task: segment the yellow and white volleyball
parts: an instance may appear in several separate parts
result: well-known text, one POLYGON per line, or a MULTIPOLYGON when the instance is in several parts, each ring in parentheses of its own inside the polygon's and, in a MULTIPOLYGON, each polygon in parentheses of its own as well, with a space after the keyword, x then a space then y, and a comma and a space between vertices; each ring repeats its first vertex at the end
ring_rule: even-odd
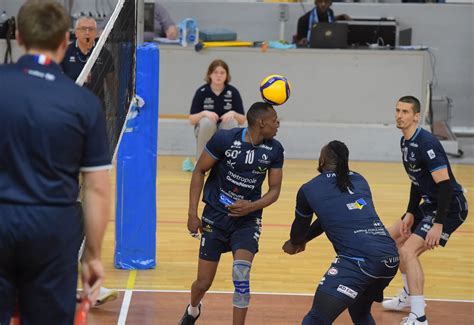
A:
POLYGON ((263 79, 260 85, 260 92, 263 100, 268 103, 272 105, 281 105, 285 103, 289 99, 291 91, 291 86, 289 81, 284 76, 273 74, 275 75, 270 75, 263 79))

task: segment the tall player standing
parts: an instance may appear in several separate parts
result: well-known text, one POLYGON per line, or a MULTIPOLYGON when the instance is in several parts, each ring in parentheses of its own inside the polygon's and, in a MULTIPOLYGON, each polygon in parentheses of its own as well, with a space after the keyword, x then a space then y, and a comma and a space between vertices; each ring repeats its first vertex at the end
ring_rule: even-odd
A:
POLYGON ((425 302, 423 293, 424 277, 422 266, 419 257, 428 250, 432 250, 439 246, 445 246, 450 236, 466 219, 468 208, 461 185, 457 183, 452 171, 446 154, 440 142, 435 136, 418 125, 420 118, 420 103, 418 99, 412 96, 404 96, 397 101, 396 108, 396 126, 402 131, 401 148, 403 165, 411 181, 410 197, 407 209, 402 219, 396 222, 389 230, 391 236, 396 240, 401 259, 400 268, 404 287, 396 297, 383 303, 384 308, 392 310, 400 310, 411 305, 411 314, 403 319, 401 324, 411 325, 428 323, 425 313, 425 302), (424 203, 419 205, 422 198, 424 203))
POLYGON ((250 271, 253 259, 258 250, 258 243, 261 232, 261 221, 263 209, 276 201, 279 196, 282 182, 283 146, 274 137, 279 126, 278 115, 269 103, 258 102, 253 104, 247 113, 248 128, 239 128, 218 131, 207 144, 197 163, 192 175, 190 190, 188 217, 188 230, 192 233, 202 232, 197 277, 191 287, 191 300, 179 324, 186 325, 195 323, 201 313, 201 300, 212 284, 222 253, 232 251, 233 256, 232 277, 235 289, 233 299, 233 325, 244 324, 250 300, 250 271), (203 212, 202 221, 198 216, 198 203, 203 188, 205 175, 210 169, 210 173, 204 187, 203 200, 206 204, 203 212), (267 174, 269 189, 262 197, 261 188, 267 174))

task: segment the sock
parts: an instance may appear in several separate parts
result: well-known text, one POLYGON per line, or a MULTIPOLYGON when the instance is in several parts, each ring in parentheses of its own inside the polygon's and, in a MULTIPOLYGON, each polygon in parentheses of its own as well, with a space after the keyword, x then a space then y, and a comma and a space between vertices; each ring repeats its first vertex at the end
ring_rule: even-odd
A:
POLYGON ((415 314, 418 318, 425 316, 425 305, 424 296, 422 295, 416 295, 418 296, 412 295, 414 296, 410 296, 411 310, 411 312, 415 314))
POLYGON ((401 274, 403 283, 404 289, 407 294, 408 296, 409 294, 409 289, 408 284, 407 277, 406 273, 403 273, 401 274))
POLYGON ((200 312, 198 306, 194 307, 190 304, 189 303, 187 311, 189 315, 190 315, 195 318, 199 315, 200 312))

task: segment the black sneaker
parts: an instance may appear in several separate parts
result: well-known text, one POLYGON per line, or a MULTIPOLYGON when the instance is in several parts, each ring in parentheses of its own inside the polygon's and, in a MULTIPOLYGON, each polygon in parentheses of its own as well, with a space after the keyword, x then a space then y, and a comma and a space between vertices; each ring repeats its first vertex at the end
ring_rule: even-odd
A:
POLYGON ((194 318, 194 317, 188 314, 188 309, 189 305, 186 307, 185 312, 179 323, 179 325, 190 325, 194 324, 201 314, 201 304, 200 302, 198 306, 199 312, 198 316, 194 318))

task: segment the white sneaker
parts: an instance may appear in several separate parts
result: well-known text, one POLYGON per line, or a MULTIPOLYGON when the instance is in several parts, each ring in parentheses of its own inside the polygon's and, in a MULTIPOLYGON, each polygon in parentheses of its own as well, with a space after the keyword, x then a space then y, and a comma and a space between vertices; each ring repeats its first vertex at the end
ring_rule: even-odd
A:
POLYGON ((428 325, 428 321, 427 321, 426 317, 422 317, 424 318, 424 321, 422 321, 418 320, 417 315, 413 313, 410 313, 408 317, 404 317, 401 322, 400 325, 428 325))
POLYGON ((99 294, 94 305, 95 307, 98 306, 99 306, 107 302, 115 300, 118 298, 118 291, 113 289, 109 289, 102 287, 101 286, 99 294))
POLYGON ((393 310, 399 311, 405 308, 410 307, 410 301, 409 296, 404 289, 401 289, 396 296, 391 299, 383 301, 382 305, 384 309, 393 310))

